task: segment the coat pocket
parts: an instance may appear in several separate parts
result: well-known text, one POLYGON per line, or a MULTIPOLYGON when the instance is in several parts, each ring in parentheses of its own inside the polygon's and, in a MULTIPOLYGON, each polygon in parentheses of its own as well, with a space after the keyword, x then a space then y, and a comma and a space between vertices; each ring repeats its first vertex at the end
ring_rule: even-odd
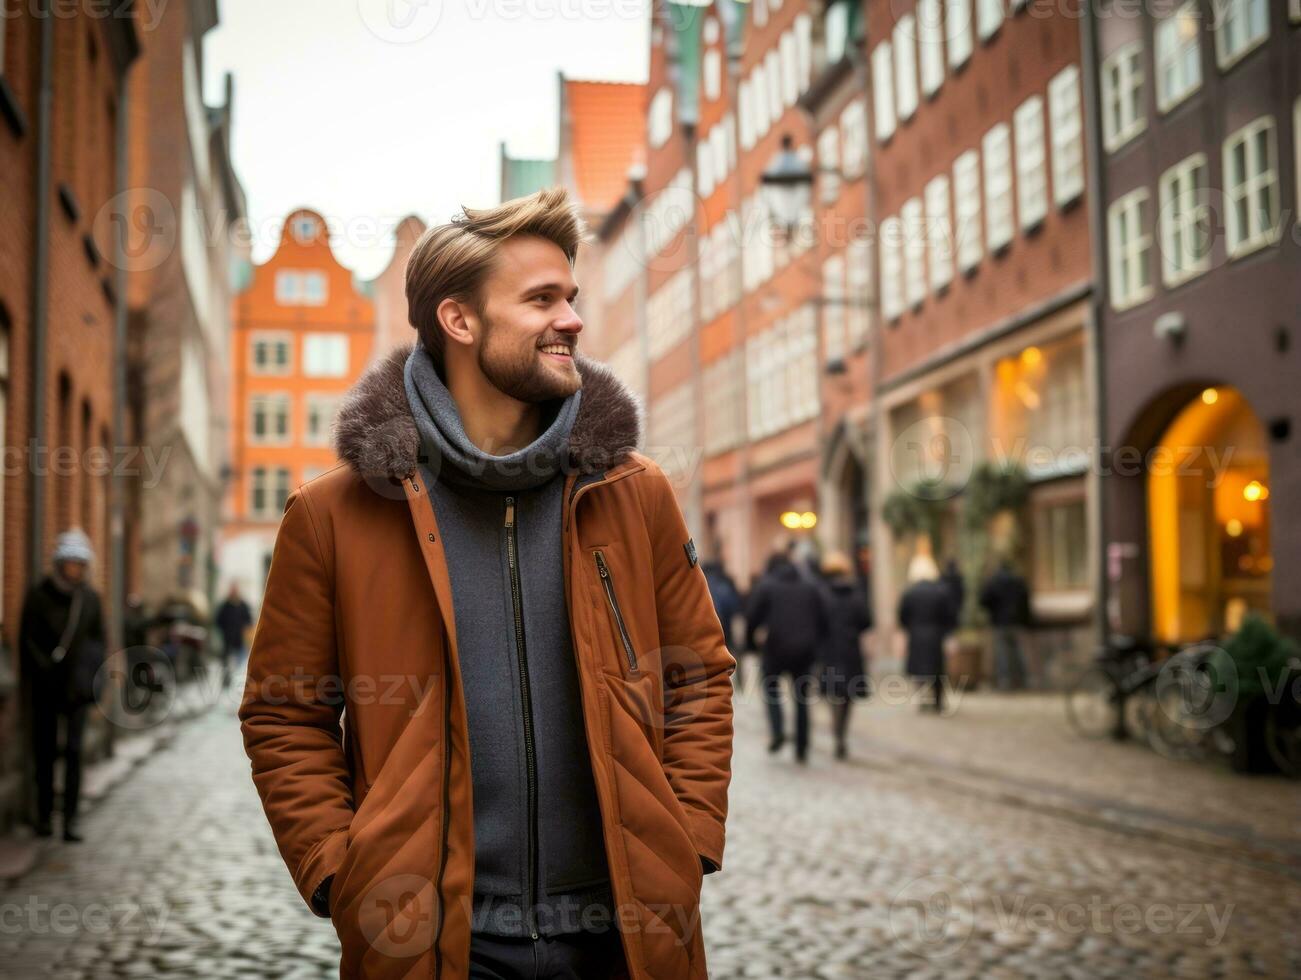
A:
POLYGON ((620 606, 613 574, 601 549, 596 549, 592 554, 610 612, 620 640, 623 655, 629 674, 637 674, 639 670, 639 661, 624 615, 620 606))

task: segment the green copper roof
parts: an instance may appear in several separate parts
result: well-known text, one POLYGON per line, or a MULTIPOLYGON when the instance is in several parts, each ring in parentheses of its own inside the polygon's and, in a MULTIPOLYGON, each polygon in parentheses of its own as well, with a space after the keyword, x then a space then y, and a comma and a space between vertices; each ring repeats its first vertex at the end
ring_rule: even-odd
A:
POLYGON ((678 98, 678 119, 684 122, 694 123, 698 119, 700 78, 702 51, 702 25, 709 8, 693 4, 675 3, 671 2, 666 5, 669 13, 668 25, 673 34, 672 45, 669 50, 674 62, 673 75, 678 98))
POLYGON ((529 195, 556 182, 556 161, 552 159, 526 159, 503 157, 502 201, 529 195))

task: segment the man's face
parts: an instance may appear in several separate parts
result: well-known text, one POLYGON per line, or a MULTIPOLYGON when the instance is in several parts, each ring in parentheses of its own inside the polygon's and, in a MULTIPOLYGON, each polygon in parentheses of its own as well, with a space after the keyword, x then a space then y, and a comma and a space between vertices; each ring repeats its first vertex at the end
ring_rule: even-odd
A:
POLYGON ((59 563, 59 571, 61 576, 67 581, 74 584, 80 584, 85 579, 86 571, 86 564, 79 561, 63 561, 59 563))
POLYGON ((573 358, 583 324, 572 306, 578 291, 566 254, 554 242, 535 236, 516 236, 502 244, 494 271, 482 284, 483 312, 477 363, 486 377, 497 389, 522 402, 535 403, 570 396, 581 387, 581 379, 573 358))

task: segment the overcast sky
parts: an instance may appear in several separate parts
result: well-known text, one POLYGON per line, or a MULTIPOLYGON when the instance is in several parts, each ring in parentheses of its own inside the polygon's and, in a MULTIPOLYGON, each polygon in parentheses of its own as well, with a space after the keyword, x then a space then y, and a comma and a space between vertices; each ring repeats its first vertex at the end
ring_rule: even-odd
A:
POLYGON ((553 156, 556 150, 557 70, 577 78, 643 81, 647 64, 647 0, 219 0, 221 24, 205 38, 205 95, 210 104, 220 103, 223 73, 235 73, 233 161, 246 191, 256 237, 254 261, 263 262, 273 253, 283 216, 298 206, 310 206, 324 213, 337 234, 334 250, 342 262, 367 279, 382 271, 392 250, 386 233, 404 214, 415 213, 428 222, 446 221, 461 205, 486 206, 498 202, 497 142, 504 140, 513 156, 553 156))

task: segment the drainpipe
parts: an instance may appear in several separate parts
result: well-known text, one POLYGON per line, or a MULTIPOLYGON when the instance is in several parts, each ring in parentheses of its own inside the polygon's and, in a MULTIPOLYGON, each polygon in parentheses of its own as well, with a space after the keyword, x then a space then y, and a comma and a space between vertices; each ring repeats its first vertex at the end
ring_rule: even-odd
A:
POLYGON ((1110 585, 1107 554, 1107 509, 1102 475, 1107 461, 1103 444, 1106 438, 1107 424, 1105 386, 1105 341, 1102 328, 1103 306, 1108 278, 1105 265, 1104 222, 1106 186, 1100 124, 1101 110, 1098 86, 1097 27, 1093 5, 1089 4, 1081 23, 1082 66, 1081 79, 1085 94, 1085 146, 1092 149, 1086 156, 1086 192, 1088 203, 1091 263, 1093 268, 1093 285, 1089 305, 1088 335, 1091 342, 1097 449, 1094 459, 1092 516, 1096 534, 1094 627, 1097 642, 1104 642, 1109 632, 1110 585))
POLYGON ((30 416, 31 422, 29 469, 29 543, 28 582, 33 585, 42 575, 46 558, 44 545, 45 501, 45 481, 35 455, 47 441, 46 421, 48 309, 48 284, 52 174, 53 35, 54 23, 49 0, 42 0, 39 5, 38 19, 41 26, 40 47, 40 75, 36 129, 37 159, 32 295, 30 318, 31 362, 30 416))
MULTIPOLYGON (((112 426, 114 443, 119 447, 127 445, 126 416, 127 391, 128 312, 125 226, 113 237, 114 313, 114 348, 117 355, 114 360, 112 426)), ((124 649, 125 573, 125 498, 127 490, 125 477, 115 469, 110 482, 110 572, 109 597, 111 613, 109 617, 111 650, 124 649)), ((130 70, 124 68, 120 77, 115 139, 115 193, 124 205, 128 182, 128 131, 130 115, 130 70)), ((110 746, 114 728, 109 726, 110 746)))

